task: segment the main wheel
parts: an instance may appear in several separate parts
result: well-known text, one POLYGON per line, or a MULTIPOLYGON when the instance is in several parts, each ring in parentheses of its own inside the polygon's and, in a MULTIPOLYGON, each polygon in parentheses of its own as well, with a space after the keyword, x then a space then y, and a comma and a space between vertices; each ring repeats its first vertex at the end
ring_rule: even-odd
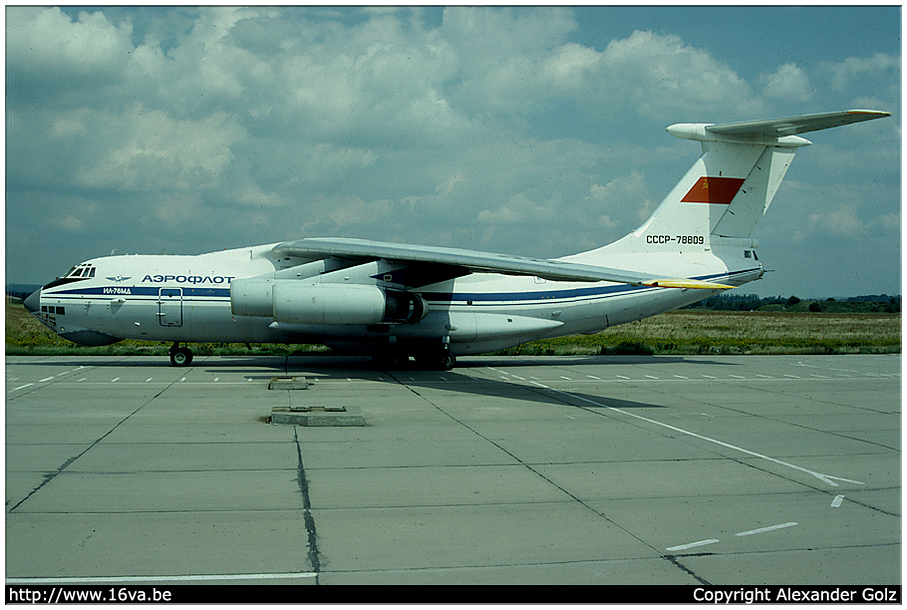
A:
POLYGON ((178 367, 185 367, 191 364, 193 357, 192 351, 187 347, 177 347, 170 350, 170 360, 172 365, 178 367))
POLYGON ((438 361, 439 369, 448 371, 453 369, 456 363, 456 359, 454 355, 445 349, 440 355, 438 361))

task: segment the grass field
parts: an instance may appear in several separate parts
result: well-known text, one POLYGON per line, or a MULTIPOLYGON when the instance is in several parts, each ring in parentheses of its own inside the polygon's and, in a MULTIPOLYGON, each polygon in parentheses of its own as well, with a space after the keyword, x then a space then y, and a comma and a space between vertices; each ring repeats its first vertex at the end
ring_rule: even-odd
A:
MULTIPOLYGON (((885 314, 754 312, 722 312, 699 310, 683 310, 663 314, 589 335, 579 335, 533 342, 501 352, 516 355, 623 354, 732 354, 901 353, 901 314, 885 314)), ((110 346, 95 348, 80 347, 62 339, 42 325, 19 303, 6 299, 6 353, 10 355, 33 354, 43 355, 84 354, 145 354, 166 355, 170 345, 154 342, 124 341, 110 346)), ((248 353, 246 346, 219 344, 192 344, 193 351, 198 355, 227 355, 248 353)), ((252 345, 253 352, 280 355, 304 351, 321 351, 327 348, 315 345, 252 345)))
POLYGON ((901 314, 840 314, 772 312, 729 312, 698 310, 684 310, 670 312, 625 325, 614 327, 593 335, 567 337, 529 343, 505 352, 512 354, 615 354, 630 353, 653 354, 742 354, 899 353, 901 349, 901 314))

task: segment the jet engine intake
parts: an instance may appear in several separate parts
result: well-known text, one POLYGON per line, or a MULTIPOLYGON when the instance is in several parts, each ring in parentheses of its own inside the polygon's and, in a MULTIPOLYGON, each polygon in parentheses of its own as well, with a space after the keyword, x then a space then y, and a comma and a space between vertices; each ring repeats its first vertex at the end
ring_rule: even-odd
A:
POLYGON ((413 324, 423 319, 428 313, 428 303, 419 295, 404 291, 391 290, 372 285, 324 283, 311 283, 295 280, 234 280, 231 286, 231 308, 234 315, 272 317, 277 323, 317 325, 354 325, 388 323, 413 324))

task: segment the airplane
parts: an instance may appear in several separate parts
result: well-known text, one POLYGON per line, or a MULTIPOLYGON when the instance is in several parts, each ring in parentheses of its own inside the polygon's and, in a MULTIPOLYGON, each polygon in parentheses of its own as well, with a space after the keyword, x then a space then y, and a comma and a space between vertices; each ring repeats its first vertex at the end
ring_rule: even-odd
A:
POLYGON ((186 343, 318 343, 339 351, 370 355, 386 365, 414 359, 422 368, 450 370, 458 356, 487 353, 546 338, 599 331, 678 308, 763 277, 753 231, 773 199, 797 149, 812 143, 798 134, 891 116, 887 111, 849 110, 779 119, 725 124, 676 124, 666 128, 669 135, 700 142, 703 153, 643 225, 610 245, 556 259, 542 259, 443 247, 421 246, 348 238, 307 238, 196 255, 123 255, 95 258, 79 264, 27 297, 25 307, 58 335, 80 345, 101 346, 127 339, 172 342, 169 358, 173 366, 190 366, 194 355, 186 343))

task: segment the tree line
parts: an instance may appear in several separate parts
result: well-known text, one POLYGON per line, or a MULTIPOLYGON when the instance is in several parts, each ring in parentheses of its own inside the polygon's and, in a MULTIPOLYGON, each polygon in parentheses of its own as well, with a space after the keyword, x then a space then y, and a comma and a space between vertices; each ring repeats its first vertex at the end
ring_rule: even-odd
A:
POLYGON ((829 313, 901 313, 901 296, 879 295, 866 295, 843 298, 811 299, 801 299, 796 296, 785 297, 781 296, 760 297, 755 294, 719 294, 682 308, 685 309, 723 311, 775 311, 829 313))

